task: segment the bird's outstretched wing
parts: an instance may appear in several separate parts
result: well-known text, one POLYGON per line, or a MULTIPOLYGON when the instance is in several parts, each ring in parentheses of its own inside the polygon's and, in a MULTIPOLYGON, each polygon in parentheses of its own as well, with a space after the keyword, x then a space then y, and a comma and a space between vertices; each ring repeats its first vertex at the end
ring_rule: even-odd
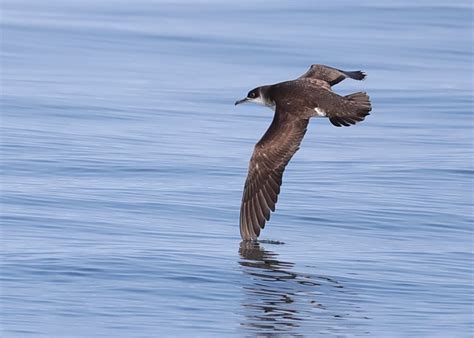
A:
POLYGON ((282 175, 287 164, 298 149, 305 134, 309 120, 295 117, 291 117, 277 106, 274 118, 269 128, 261 139, 256 145, 250 161, 248 175, 245 184, 240 213, 240 229, 241 237, 245 240, 256 240, 265 224, 270 218, 270 212, 275 210, 275 207, 282 182, 282 175))
POLYGON ((309 70, 298 78, 301 79, 306 78, 320 80, 327 82, 331 86, 332 86, 344 80, 345 78, 349 78, 357 80, 363 80, 366 76, 365 72, 359 71, 345 71, 341 70, 331 67, 319 64, 315 64, 310 66, 309 70))

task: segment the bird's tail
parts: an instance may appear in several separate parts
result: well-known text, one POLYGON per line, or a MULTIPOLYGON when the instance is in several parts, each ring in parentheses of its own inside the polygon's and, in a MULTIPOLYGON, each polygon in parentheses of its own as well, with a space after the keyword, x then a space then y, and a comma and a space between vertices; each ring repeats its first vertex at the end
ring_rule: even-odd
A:
POLYGON ((348 95, 344 97, 351 102, 350 109, 344 112, 340 112, 329 117, 330 122, 334 125, 338 127, 345 126, 349 126, 357 123, 364 120, 367 115, 369 115, 372 108, 369 96, 364 92, 359 92, 348 95))
POLYGON ((357 92, 356 93, 350 94, 344 97, 347 99, 355 103, 357 110, 357 111, 361 112, 363 111, 367 113, 367 116, 371 109, 372 109, 370 99, 366 92, 357 92))

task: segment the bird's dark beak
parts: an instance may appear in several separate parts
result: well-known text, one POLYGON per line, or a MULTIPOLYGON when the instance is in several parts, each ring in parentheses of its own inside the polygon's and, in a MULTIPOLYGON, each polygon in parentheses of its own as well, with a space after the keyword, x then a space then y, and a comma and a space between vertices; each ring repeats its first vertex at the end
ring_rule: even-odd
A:
POLYGON ((243 103, 248 101, 248 98, 244 98, 244 99, 236 101, 235 104, 236 105, 243 103))

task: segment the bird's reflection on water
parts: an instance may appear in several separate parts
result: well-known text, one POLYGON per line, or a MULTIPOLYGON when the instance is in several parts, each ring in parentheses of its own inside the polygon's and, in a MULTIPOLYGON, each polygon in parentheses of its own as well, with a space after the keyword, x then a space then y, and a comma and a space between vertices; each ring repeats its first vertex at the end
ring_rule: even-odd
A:
MULTIPOLYGON (((244 274, 249 277, 245 281, 243 288, 245 292, 242 308, 244 313, 242 325, 247 330, 257 334, 269 335, 281 333, 295 335, 301 334, 299 329, 308 322, 319 317, 331 317, 331 320, 342 317, 342 315, 326 310, 325 305, 321 303, 321 296, 330 288, 339 292, 344 292, 341 284, 330 278, 313 276, 292 271, 295 263, 278 260, 278 254, 264 249, 258 242, 246 242, 240 243, 239 253, 241 257, 239 263, 244 274)), ((305 329, 301 331, 308 333, 305 329)))

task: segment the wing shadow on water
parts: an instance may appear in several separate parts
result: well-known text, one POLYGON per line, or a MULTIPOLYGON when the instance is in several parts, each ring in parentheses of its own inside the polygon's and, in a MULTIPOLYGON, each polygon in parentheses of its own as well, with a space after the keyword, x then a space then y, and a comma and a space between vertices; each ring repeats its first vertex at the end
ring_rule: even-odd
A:
POLYGON ((245 330, 254 334, 267 336, 283 334, 288 335, 307 335, 309 327, 319 329, 323 332, 331 332, 333 327, 338 325, 333 321, 343 319, 346 315, 344 309, 327 309, 323 302, 328 300, 328 294, 332 295, 336 292, 343 293, 344 289, 340 283, 330 278, 299 273, 292 271, 294 263, 277 260, 278 255, 274 252, 266 250, 257 242, 240 242, 239 254, 241 258, 239 263, 245 276, 249 277, 244 282, 244 299, 242 303, 243 317, 242 325, 245 330))

